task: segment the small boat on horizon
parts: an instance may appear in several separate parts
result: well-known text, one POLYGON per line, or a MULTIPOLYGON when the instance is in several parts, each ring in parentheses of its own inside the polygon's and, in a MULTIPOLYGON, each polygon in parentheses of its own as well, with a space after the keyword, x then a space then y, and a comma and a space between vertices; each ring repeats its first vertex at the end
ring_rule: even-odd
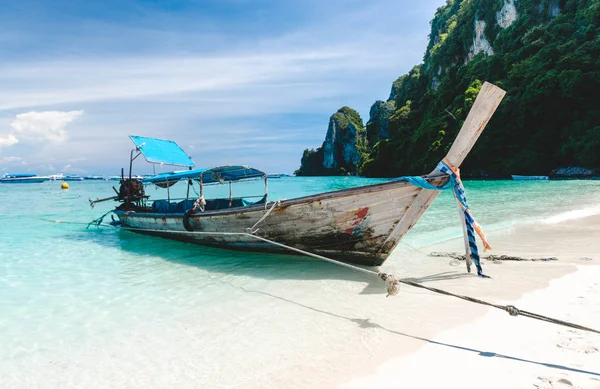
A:
MULTIPOLYGON (((120 181, 124 178, 120 176, 110 176, 106 178, 109 181, 120 181)), ((132 178, 141 180, 142 179, 145 177, 152 177, 152 175, 140 176, 142 175, 132 175, 132 178)))
POLYGON ((69 175, 65 175, 62 179, 62 181, 84 181, 84 178, 76 174, 67 174, 69 175))
MULTIPOLYGON (((415 224, 439 194, 439 189, 451 180, 454 191, 462 190, 458 170, 505 94, 503 90, 487 82, 482 87, 460 131, 442 163, 427 176, 404 177, 386 182, 289 199, 270 200, 268 190, 268 174, 249 166, 237 165, 196 169, 193 160, 173 141, 130 135, 135 147, 131 152, 129 174, 122 181, 116 196, 89 201, 91 206, 102 201, 114 200, 121 202, 112 212, 118 217, 110 225, 138 233, 221 248, 275 253, 306 252, 343 261, 378 267, 385 261, 403 237, 415 224), (175 171, 140 180, 132 177, 132 164, 140 154, 151 164, 179 166, 189 170, 175 171), (233 184, 249 180, 264 180, 264 192, 241 195, 233 195, 233 184), (204 198, 204 188, 209 185, 229 186, 229 197, 204 198), (167 198, 151 200, 145 190, 145 184, 167 189, 167 198), (187 196, 180 199, 171 198, 169 187, 183 181, 187 186, 187 196), (196 190, 199 195, 190 197, 196 190)), ((471 235, 479 227, 470 217, 466 201, 456 198, 463 203, 462 213, 466 216, 462 219, 466 250, 470 246, 467 240, 467 230, 471 235)), ((474 255, 479 274, 482 275, 478 256, 474 255)), ((476 248, 470 247, 471 252, 476 254, 476 248)))
POLYGON ((533 176, 515 175, 511 175, 512 179, 516 181, 538 180, 549 180, 549 176, 533 176))
POLYGON ((267 176, 267 178, 276 178, 289 177, 289 175, 288 174, 280 173, 268 173, 267 176))
POLYGON ((83 177, 85 181, 90 180, 105 181, 108 179, 104 176, 96 175, 88 175, 90 176, 85 176, 83 177))
POLYGON ((35 183, 40 183, 45 182, 50 180, 50 177, 46 176, 38 176, 34 174, 6 174, 0 179, 0 183, 11 184, 35 183))

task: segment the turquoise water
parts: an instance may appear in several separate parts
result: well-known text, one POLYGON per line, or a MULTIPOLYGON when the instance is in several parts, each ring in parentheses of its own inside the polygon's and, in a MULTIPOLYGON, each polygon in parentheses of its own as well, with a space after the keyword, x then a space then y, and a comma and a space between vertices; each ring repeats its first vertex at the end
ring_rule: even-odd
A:
MULTIPOLYGON (((245 364, 245 352, 225 353, 213 342, 225 342, 236 332, 241 339, 249 336, 235 319, 241 315, 248 320, 259 320, 252 314, 256 301, 240 293, 240 285, 264 292, 294 284, 294 294, 307 296, 354 282, 361 277, 332 265, 291 256, 255 254, 206 248, 104 228, 88 228, 84 225, 48 222, 52 220, 86 223, 110 210, 114 202, 101 203, 91 210, 86 199, 112 196, 111 182, 72 182, 68 191, 60 190, 60 181, 40 184, 0 185, 0 366, 0 377, 10 372, 15 381, 0 380, 0 387, 19 387, 13 384, 31 376, 32 383, 43 383, 48 377, 31 375, 31 370, 48 369, 50 361, 85 352, 88 359, 104 343, 117 339, 124 344, 142 332, 173 327, 203 317, 200 326, 211 340, 201 340, 204 350, 213 361, 221 359, 239 368, 245 364), (224 322, 232 327, 226 336, 214 329, 224 322)), ((476 218, 486 231, 519 223, 557 223, 563 220, 600 213, 600 181, 548 181, 526 182, 500 181, 473 181, 465 183, 469 202, 476 218)), ((406 244, 418 247, 460 235, 460 227, 455 203, 450 193, 444 192, 405 239, 406 244)), ((318 178, 288 178, 269 180, 270 199, 288 198, 382 181, 352 177, 318 178)), ((263 194, 262 183, 239 183, 233 193, 263 194)), ((228 187, 207 188, 207 194, 228 193, 228 187)), ((172 197, 184 196, 184 186, 172 190, 172 197)), ((147 193, 154 197, 163 193, 150 188, 147 193)), ((267 334, 254 334, 256 343, 267 334)), ((301 315, 293 320, 304 320, 301 315)))

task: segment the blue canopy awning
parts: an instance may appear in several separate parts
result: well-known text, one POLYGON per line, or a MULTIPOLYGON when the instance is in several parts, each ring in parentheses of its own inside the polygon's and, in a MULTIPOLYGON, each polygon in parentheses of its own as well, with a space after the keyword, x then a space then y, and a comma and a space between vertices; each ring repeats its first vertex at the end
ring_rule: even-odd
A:
POLYGON ((136 146, 139 151, 143 154, 147 162, 153 163, 189 167, 194 167, 195 165, 191 157, 184 152, 179 145, 172 141, 138 136, 130 136, 130 138, 136 146))
POLYGON ((205 168, 183 171, 163 173, 153 177, 143 179, 143 183, 151 183, 160 186, 166 187, 173 183, 182 180, 194 179, 200 181, 201 175, 203 184, 210 184, 217 183, 232 182, 249 179, 263 178, 267 174, 249 166, 237 165, 227 166, 223 166, 211 168, 205 168))

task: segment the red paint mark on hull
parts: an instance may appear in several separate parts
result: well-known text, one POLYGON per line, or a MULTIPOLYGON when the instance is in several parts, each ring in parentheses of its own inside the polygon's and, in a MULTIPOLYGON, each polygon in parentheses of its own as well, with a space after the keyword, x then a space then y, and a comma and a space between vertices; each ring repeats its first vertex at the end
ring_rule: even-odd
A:
POLYGON ((368 212, 369 208, 367 207, 366 207, 358 210, 356 214, 359 219, 363 219, 366 215, 368 212))

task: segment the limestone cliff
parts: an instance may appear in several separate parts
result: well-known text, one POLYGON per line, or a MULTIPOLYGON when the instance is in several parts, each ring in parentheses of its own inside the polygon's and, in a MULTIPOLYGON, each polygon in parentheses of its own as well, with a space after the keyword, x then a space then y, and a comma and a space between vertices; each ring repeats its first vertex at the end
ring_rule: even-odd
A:
POLYGON ((305 150, 301 161, 301 165, 300 169, 296 171, 296 175, 327 175, 356 174, 367 149, 367 142, 366 131, 361 117, 356 111, 348 107, 342 107, 330 117, 328 128, 325 139, 321 147, 316 150, 305 150))
POLYGON ((560 166, 580 166, 600 172, 600 108, 595 101, 600 101, 600 3, 596 0, 447 0, 437 11, 431 23, 430 39, 422 63, 394 81, 390 97, 396 105, 387 120, 388 139, 371 142, 375 131, 367 124, 371 148, 359 172, 364 175, 391 177, 430 171, 447 152, 474 101, 483 81, 489 81, 507 90, 507 95, 462 167, 463 176, 508 177, 512 174, 547 175, 560 166))
POLYGON ((370 147, 382 140, 390 139, 388 120, 391 115, 394 111, 395 106, 394 101, 389 101, 385 102, 378 99, 370 108, 370 117, 367 123, 367 137, 370 147))
POLYGON ((600 171, 600 67, 600 2, 596 0, 446 0, 433 17, 429 39, 422 62, 394 81, 388 101, 376 101, 371 108, 366 130, 368 141, 363 153, 355 145, 365 141, 359 125, 348 128, 348 138, 341 142, 343 130, 331 119, 326 141, 321 149, 304 151, 301 173, 318 171, 334 174, 342 169, 368 176, 391 177, 428 172, 445 156, 467 115, 484 81, 492 82, 507 91, 507 95, 461 168, 463 176, 508 177, 512 174, 548 175, 558 167, 575 166, 600 171))

